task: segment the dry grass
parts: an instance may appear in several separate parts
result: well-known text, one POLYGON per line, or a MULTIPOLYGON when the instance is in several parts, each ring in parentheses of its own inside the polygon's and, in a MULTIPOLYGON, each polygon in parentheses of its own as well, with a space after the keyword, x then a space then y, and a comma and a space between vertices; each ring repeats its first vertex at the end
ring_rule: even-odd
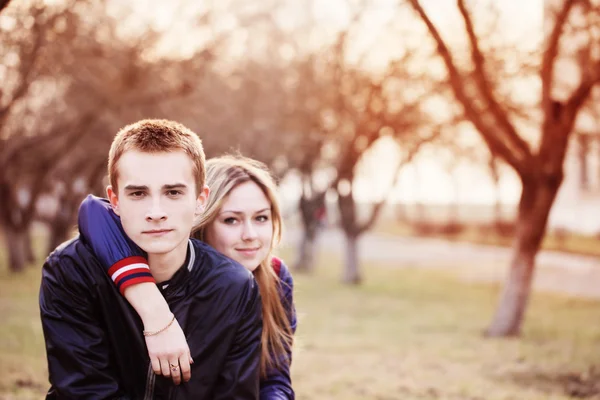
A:
MULTIPOLYGON (((299 315, 298 341, 293 364, 293 377, 298 399, 380 399, 533 400, 600 399, 600 377, 593 367, 599 366, 600 328, 600 303, 547 295, 534 295, 521 339, 493 340, 483 338, 481 332, 489 321, 496 302, 498 286, 462 283, 445 272, 419 269, 395 269, 388 266, 365 265, 366 281, 361 287, 346 287, 338 283, 338 259, 324 257, 315 277, 296 276, 296 302, 299 315)), ((47 386, 43 343, 37 307, 39 267, 19 276, 10 276, 0 268, 0 365, 4 366, 0 379, 0 399, 27 399, 42 398, 47 386)))
POLYGON ((568 393, 587 393, 589 398, 600 399, 600 376, 592 370, 594 365, 600 366, 597 349, 600 344, 600 327, 596 322, 600 317, 600 303, 545 295, 534 295, 522 339, 494 340, 482 338, 481 332, 489 321, 496 301, 497 287, 486 285, 467 285, 442 272, 404 269, 396 270, 366 265, 368 280, 361 288, 347 288, 338 284, 335 270, 322 271, 318 279, 296 276, 298 305, 300 313, 299 344, 294 364, 295 385, 300 399, 481 399, 489 400, 512 399, 571 399, 568 393))
POLYGON ((40 280, 40 268, 32 269, 19 276, 11 276, 4 270, 0 271, 0 319, 2 323, 0 327, 0 362, 3 372, 0 376, 0 399, 41 399, 47 388, 47 377, 44 344, 39 316, 38 303, 38 291, 40 280))

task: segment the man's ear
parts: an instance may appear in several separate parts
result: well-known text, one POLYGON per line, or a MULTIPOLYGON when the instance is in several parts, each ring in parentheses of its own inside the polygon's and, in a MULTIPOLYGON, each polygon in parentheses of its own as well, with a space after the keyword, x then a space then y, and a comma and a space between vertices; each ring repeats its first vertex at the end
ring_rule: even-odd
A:
POLYGON ((117 194, 113 189, 111 185, 108 185, 106 189, 107 197, 108 198, 115 213, 116 214, 120 216, 119 211, 119 203, 117 194))
POLYGON ((196 203, 195 215, 198 216, 204 212, 208 199, 210 192, 210 188, 206 185, 205 184, 197 198, 196 203))

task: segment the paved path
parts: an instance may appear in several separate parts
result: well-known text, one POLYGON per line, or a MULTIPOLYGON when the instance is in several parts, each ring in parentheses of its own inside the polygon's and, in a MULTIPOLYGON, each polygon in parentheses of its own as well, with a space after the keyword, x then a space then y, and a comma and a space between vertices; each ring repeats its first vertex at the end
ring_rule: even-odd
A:
MULTIPOLYGON (((393 264, 398 267, 423 267, 452 268, 466 280, 504 281, 511 257, 511 250, 507 248, 446 241, 434 239, 399 237, 369 233, 363 236, 359 243, 360 256, 363 260, 376 261, 393 264)), ((538 255, 534 289, 549 291, 584 297, 600 298, 600 258, 550 251, 541 251, 538 255)), ((332 249, 339 252, 344 250, 344 236, 340 230, 328 230, 319 237, 319 245, 321 249, 332 249)), ((299 241, 301 232, 296 230, 286 231, 286 240, 282 245, 293 246, 299 241)))

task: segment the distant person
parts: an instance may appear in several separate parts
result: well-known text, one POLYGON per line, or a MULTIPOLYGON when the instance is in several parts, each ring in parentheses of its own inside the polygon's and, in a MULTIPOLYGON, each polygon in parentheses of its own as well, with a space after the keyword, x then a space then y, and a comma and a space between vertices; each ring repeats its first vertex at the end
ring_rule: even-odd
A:
MULTIPOLYGON (((110 185, 106 190, 112 208, 122 224, 118 242, 94 233, 104 225, 84 212, 79 216, 81 225, 87 227, 95 239, 92 243, 82 236, 61 246, 48 257, 43 267, 40 294, 40 309, 48 361, 50 388, 46 399, 258 399, 261 362, 261 343, 263 339, 261 301, 257 282, 248 270, 201 241, 189 238, 195 216, 204 211, 209 191, 205 184, 205 158, 199 137, 179 123, 164 120, 144 120, 123 128, 116 136, 110 149, 108 166, 110 185), (157 338, 169 330, 180 332, 182 327, 191 352, 160 360, 159 370, 188 381, 182 384, 155 374, 156 360, 150 361, 144 339, 157 338), (162 294, 163 309, 137 306, 145 323, 144 313, 157 313, 152 322, 161 321, 160 325, 144 326, 138 315, 118 290, 138 282, 147 282, 138 286, 162 294), (104 248, 106 257, 138 247, 144 251, 145 258, 135 257, 124 261, 129 266, 114 265, 109 277, 93 250, 104 248), (193 372, 190 379, 190 365, 193 361, 193 372)), ((107 217, 108 210, 98 217, 107 217)))
POLYGON ((317 222, 317 225, 318 229, 325 229, 327 226, 327 210, 325 204, 322 204, 315 210, 314 217, 317 222))
MULTIPOLYGON (((282 219, 274 181, 264 165, 248 158, 225 156, 207 161, 207 184, 211 190, 205 210, 193 230, 193 236, 205 242, 232 259, 237 261, 254 274, 262 295, 263 317, 260 393, 260 400, 295 399, 291 383, 290 369, 293 335, 296 329, 296 316, 293 301, 293 281, 289 270, 281 260, 271 256, 274 243, 279 241, 282 219)), ((155 320, 168 320, 170 313, 167 305, 159 291, 144 296, 141 291, 130 291, 143 285, 153 285, 138 276, 139 268, 128 269, 132 264, 145 263, 143 251, 125 237, 118 218, 107 201, 89 196, 82 204, 80 212, 83 217, 80 226, 81 234, 90 245, 111 275, 116 276, 114 281, 132 304, 152 304, 156 311, 152 317, 155 320)), ((178 333, 179 325, 173 324, 171 328, 156 336, 161 342, 147 342, 155 373, 169 375, 162 366, 185 355, 180 352, 186 347, 185 338, 178 333)), ((196 323, 203 323, 201 315, 196 323)))

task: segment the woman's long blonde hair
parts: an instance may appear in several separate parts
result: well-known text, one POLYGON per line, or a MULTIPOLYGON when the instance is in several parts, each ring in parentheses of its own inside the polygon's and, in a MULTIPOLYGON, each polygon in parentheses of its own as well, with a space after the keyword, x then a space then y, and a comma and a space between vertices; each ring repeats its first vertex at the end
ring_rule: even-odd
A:
POLYGON ((253 272, 261 293, 263 316, 262 348, 261 361, 261 375, 266 377, 267 369, 280 367, 282 362, 287 362, 287 350, 291 348, 293 339, 290 323, 284 306, 281 301, 279 291, 282 283, 272 267, 272 252, 274 245, 281 240, 282 221, 280 207, 276 193, 276 184, 267 167, 261 162, 241 156, 224 156, 211 159, 206 163, 206 183, 211 190, 204 212, 192 230, 192 236, 201 240, 205 240, 205 231, 208 226, 215 221, 224 201, 232 190, 241 184, 251 181, 261 188, 271 205, 271 215, 273 227, 273 236, 268 255, 253 272))

